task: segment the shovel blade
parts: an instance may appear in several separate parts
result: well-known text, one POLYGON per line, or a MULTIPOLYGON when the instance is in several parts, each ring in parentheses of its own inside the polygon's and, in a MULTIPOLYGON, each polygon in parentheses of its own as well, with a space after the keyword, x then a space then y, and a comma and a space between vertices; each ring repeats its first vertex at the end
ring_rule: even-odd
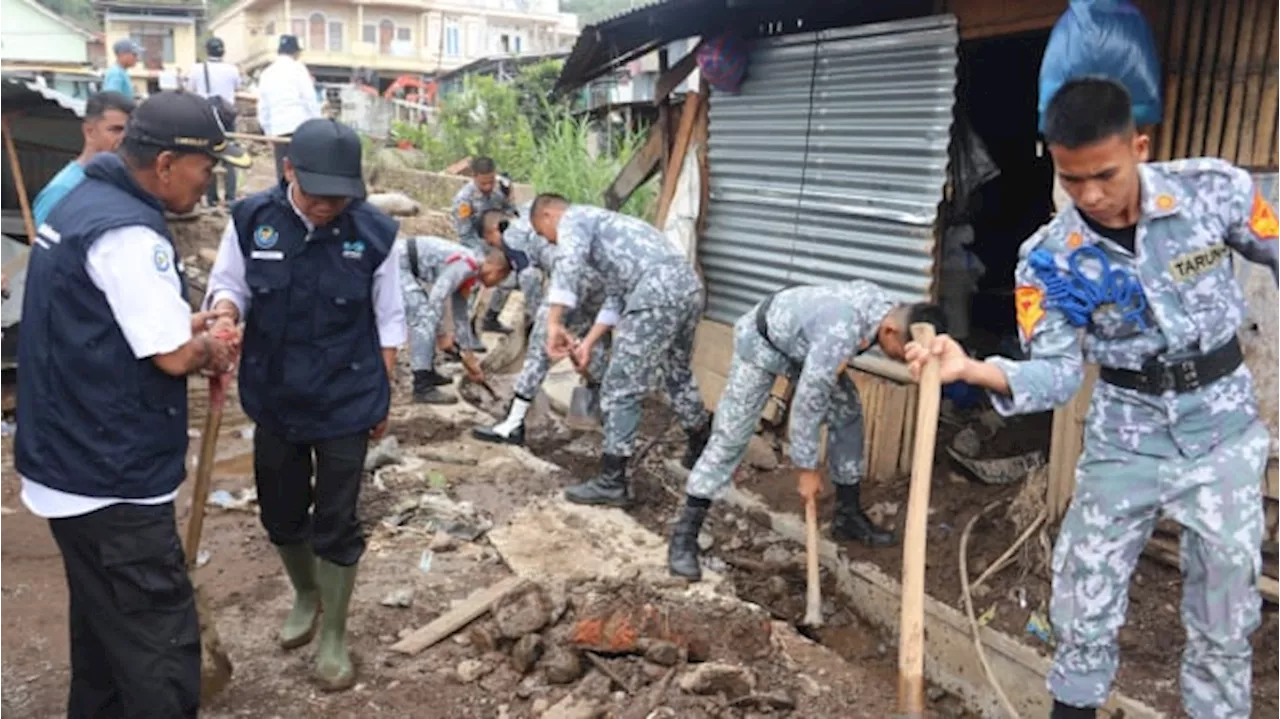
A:
POLYGON ((212 610, 201 587, 196 586, 195 595, 199 623, 201 646, 201 682, 200 691, 202 704, 206 703, 223 690, 230 682, 233 671, 232 663, 223 646, 214 623, 212 610))
POLYGON ((573 389, 566 418, 566 424, 573 429, 588 430, 600 428, 602 424, 594 392, 583 386, 578 386, 573 389))

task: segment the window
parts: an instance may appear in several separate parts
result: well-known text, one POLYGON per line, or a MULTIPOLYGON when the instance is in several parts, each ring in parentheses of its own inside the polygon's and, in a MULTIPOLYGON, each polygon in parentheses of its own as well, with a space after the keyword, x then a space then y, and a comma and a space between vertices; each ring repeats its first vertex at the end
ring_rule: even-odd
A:
POLYGON ((392 20, 384 18, 378 23, 378 50, 380 54, 390 54, 392 41, 394 41, 396 28, 392 20))
POLYGON ((456 23, 446 23, 444 31, 444 35, 445 55, 452 57, 458 57, 461 53, 461 35, 459 27, 456 23))
POLYGON ((514 51, 517 55, 522 52, 522 39, 520 35, 516 35, 514 38, 514 51))
POLYGON ((307 49, 318 50, 326 49, 327 41, 327 22, 325 16, 321 13, 316 12, 310 15, 307 22, 308 30, 306 45, 307 49))
POLYGON ((140 58, 147 69, 158 70, 166 63, 171 64, 175 62, 174 38, 174 30, 172 26, 150 23, 130 25, 130 38, 141 46, 144 50, 144 57, 140 58))
POLYGON ((340 21, 329 21, 328 26, 328 50, 331 52, 340 52, 343 50, 344 30, 344 24, 340 21))
POLYGON ((303 18, 293 18, 290 22, 290 33, 305 43, 307 36, 307 21, 303 18))
POLYGON ((403 42, 412 42, 412 35, 411 28, 407 27, 398 27, 396 30, 396 40, 403 42))
POLYGON ((362 26, 362 31, 361 42, 368 44, 375 44, 377 41, 377 25, 367 23, 362 26))
POLYGON ((502 53, 507 54, 511 53, 511 47, 510 36, 506 34, 501 34, 499 40, 499 48, 502 53))

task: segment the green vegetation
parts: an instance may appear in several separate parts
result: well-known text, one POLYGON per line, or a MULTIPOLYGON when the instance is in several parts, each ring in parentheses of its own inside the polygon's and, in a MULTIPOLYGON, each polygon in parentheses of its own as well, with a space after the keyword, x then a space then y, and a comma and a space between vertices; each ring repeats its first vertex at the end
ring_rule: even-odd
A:
MULTIPOLYGON (((530 183, 539 191, 557 192, 576 202, 600 204, 605 190, 644 139, 638 133, 618 132, 597 138, 591 122, 584 116, 574 116, 567 105, 547 101, 547 93, 558 72, 558 62, 549 61, 525 67, 514 82, 504 85, 489 77, 470 78, 463 90, 441 99, 437 121, 431 125, 397 125, 393 131, 395 139, 409 142, 424 151, 429 168, 440 169, 463 157, 485 155, 493 157, 502 171, 508 173, 514 181, 530 183), (593 144, 607 145, 595 152, 593 144)), ((656 190, 649 185, 638 190, 621 210, 637 216, 651 217, 656 190)))

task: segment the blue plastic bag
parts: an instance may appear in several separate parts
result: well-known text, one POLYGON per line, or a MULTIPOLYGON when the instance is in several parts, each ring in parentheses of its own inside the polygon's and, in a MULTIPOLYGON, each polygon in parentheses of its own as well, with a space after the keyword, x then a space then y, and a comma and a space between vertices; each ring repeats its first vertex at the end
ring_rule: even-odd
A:
POLYGON ((1039 130, 1044 131, 1044 112, 1049 102, 1063 83, 1072 78, 1089 75, 1110 77, 1124 85, 1132 97, 1134 118, 1137 125, 1156 124, 1162 120, 1161 82, 1160 65, 1151 29, 1139 10, 1126 0, 1071 0, 1068 8, 1053 27, 1042 62, 1039 77, 1039 130))

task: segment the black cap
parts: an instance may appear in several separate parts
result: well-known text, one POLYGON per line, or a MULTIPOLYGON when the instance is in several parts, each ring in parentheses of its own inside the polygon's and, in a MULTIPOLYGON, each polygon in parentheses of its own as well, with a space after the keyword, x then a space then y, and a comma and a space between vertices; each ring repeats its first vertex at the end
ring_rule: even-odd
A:
POLYGON ((213 57, 220 58, 224 56, 225 52, 225 44, 220 38, 212 37, 206 41, 206 52, 209 57, 213 57))
POLYGON ((278 46, 278 54, 296 54, 301 52, 301 46, 298 37, 294 35, 290 35, 286 34, 279 37, 278 46))
POLYGON ((126 139, 141 144, 171 150, 203 153, 237 167, 248 167, 252 161, 242 148, 227 141, 225 129, 209 101, 195 94, 177 91, 164 91, 152 95, 135 108, 127 125, 126 139))
POLYGON ((296 179, 303 191, 310 195, 362 199, 367 195, 362 173, 362 145, 359 137, 352 129, 334 120, 317 118, 305 121, 297 127, 290 140, 288 156, 294 168, 296 179))

